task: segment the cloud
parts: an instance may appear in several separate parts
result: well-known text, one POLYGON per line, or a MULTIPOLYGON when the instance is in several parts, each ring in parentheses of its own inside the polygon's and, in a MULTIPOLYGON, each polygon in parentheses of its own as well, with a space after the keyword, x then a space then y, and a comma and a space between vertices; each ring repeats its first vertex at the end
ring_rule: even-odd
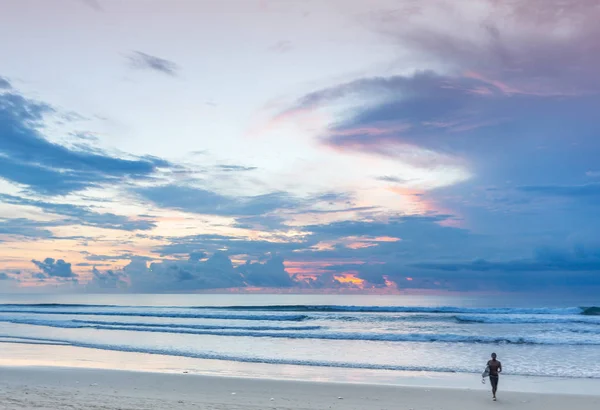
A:
POLYGON ((58 221, 38 221, 25 218, 0 219, 0 235, 15 236, 30 239, 42 239, 67 240, 88 239, 87 237, 81 236, 55 236, 49 228, 57 227, 71 224, 74 222, 58 221))
POLYGON ((218 165, 217 168, 222 171, 227 172, 237 172, 252 171, 257 169, 257 167, 252 167, 237 165, 218 165))
POLYGON ((153 250, 161 256, 184 255, 200 252, 211 254, 217 252, 221 252, 230 255, 248 255, 252 257, 262 257, 267 254, 277 254, 289 252, 307 247, 307 242, 299 242, 256 240, 252 240, 233 236, 206 234, 195 235, 169 238, 167 244, 158 246, 153 250))
POLYGON ((45 276, 46 277, 69 278, 75 278, 78 276, 71 270, 71 264, 66 262, 61 259, 56 260, 52 258, 46 258, 43 262, 35 260, 35 259, 31 262, 36 265, 45 276))
POLYGON ((14 277, 2 272, 0 272, 0 281, 15 281, 18 279, 14 278, 14 277))
POLYGON ((202 259, 207 258, 208 255, 206 253, 202 252, 191 252, 189 256, 188 262, 198 262, 202 259))
POLYGON ((154 221, 143 219, 132 219, 128 217, 111 213, 101 213, 93 211, 90 207, 67 204, 52 203, 3 194, 0 194, 0 202, 18 205, 36 207, 50 214, 65 216, 69 218, 60 221, 56 221, 54 225, 71 225, 76 224, 101 228, 130 231, 143 230, 150 230, 157 226, 154 221))
POLYGON ((126 281, 126 276, 121 272, 116 272, 112 270, 108 270, 101 272, 94 266, 92 270, 93 277, 91 281, 86 285, 86 290, 110 290, 125 289, 128 285, 126 281))
POLYGON ((600 196, 600 183, 590 183, 592 184, 578 185, 555 185, 533 186, 527 186, 519 187, 519 190, 527 193, 545 196, 567 197, 574 198, 583 197, 587 198, 600 196))
POLYGON ((246 283, 254 286, 265 287, 289 287, 294 285, 294 283, 290 276, 285 270, 283 257, 278 256, 273 256, 264 263, 247 261, 244 265, 239 266, 236 270, 241 273, 246 283))
POLYGON ((353 199, 352 195, 346 192, 337 192, 333 191, 331 192, 327 192, 315 195, 311 198, 310 202, 316 203, 317 202, 325 202, 331 204, 342 203, 346 203, 346 204, 350 203, 353 199))
MULTIPOLYGON (((124 260, 129 260, 133 258, 139 261, 143 260, 148 262, 152 258, 132 254, 128 252, 114 255, 102 255, 92 254, 86 251, 82 251, 81 254, 85 255, 85 259, 89 261, 97 262, 108 261, 112 262, 124 260)), ((101 266, 101 264, 95 264, 95 266, 101 266)))
POLYGON ((438 278, 442 275, 464 289, 468 289, 467 282, 493 289, 526 292, 535 291, 540 292, 550 290, 557 291, 563 294, 567 292, 596 292, 600 286, 600 277, 597 273, 600 268, 600 248, 579 245, 571 249, 542 247, 535 250, 533 257, 503 261, 491 261, 483 259, 479 259, 467 262, 457 262, 421 263, 412 265, 412 267, 431 272, 438 278))
MULTIPOLYGON (((596 113, 600 100, 600 83, 595 72, 600 62, 600 27, 594 22, 599 18, 600 8, 588 1, 480 1, 477 8, 446 0, 424 0, 414 3, 416 10, 374 10, 369 16, 372 30, 384 34, 397 45, 402 59, 409 62, 391 75, 368 76, 311 90, 282 108, 274 118, 288 121, 297 112, 323 111, 331 120, 320 136, 321 145, 344 155, 365 156, 400 162, 435 171, 437 183, 432 187, 417 179, 411 185, 421 186, 429 203, 444 213, 460 215, 453 223, 463 223, 486 235, 485 240, 473 245, 479 249, 486 247, 481 253, 458 250, 455 259, 465 251, 474 258, 500 257, 493 249, 504 257, 520 258, 530 248, 565 235, 587 224, 595 224, 593 201, 597 196, 594 184, 580 185, 583 174, 597 168, 597 159, 600 155, 600 126, 596 113), (490 186, 499 187, 495 194, 482 190, 490 186)), ((445 256, 450 246, 439 243, 441 256, 425 247, 413 246, 411 251, 435 258, 445 256)), ((389 183, 404 183, 391 174, 379 179, 389 183)), ((370 248, 369 255, 376 255, 386 245, 370 248)), ((406 249, 407 241, 392 246, 406 249)), ((346 252, 335 248, 331 253, 346 252)))
POLYGON ((169 243, 155 247, 154 251, 162 256, 185 255, 194 252, 212 253, 222 251, 229 255, 248 255, 255 258, 260 258, 270 254, 276 254, 288 260, 302 262, 310 261, 345 260, 350 262, 361 261, 377 261, 385 263, 402 255, 406 262, 443 255, 465 255, 480 254, 487 245, 480 237, 464 229, 443 226, 439 225, 453 219, 448 216, 415 216, 393 217, 378 221, 342 221, 325 224, 293 227, 299 232, 292 240, 288 237, 274 237, 270 240, 250 239, 224 235, 196 235, 168 238, 169 243), (330 244, 321 249, 318 244, 330 244), (358 243, 366 246, 352 246, 358 243))
MULTIPOLYGON (((153 249, 162 256, 181 256, 191 252, 211 253, 220 251, 230 255, 244 255, 259 259, 275 254, 310 275, 292 277, 293 286, 305 286, 315 288, 320 286, 347 287, 353 283, 344 284, 332 277, 319 279, 328 272, 344 275, 351 270, 358 278, 366 281, 368 286, 385 286, 387 276, 393 276, 407 269, 408 264, 429 259, 478 255, 493 255, 495 250, 479 236, 463 229, 439 225, 453 218, 445 215, 392 217, 379 221, 342 221, 326 224, 295 227, 303 233, 291 241, 287 238, 285 242, 260 240, 250 240, 220 235, 196 235, 169 239, 170 243, 153 249)), ((264 268, 250 262, 237 268, 244 275, 264 272, 264 268)), ((282 286, 289 282, 279 274, 277 282, 282 286)), ((253 278, 251 282, 265 286, 267 282, 253 278)), ((277 281, 270 277, 268 283, 272 284, 277 281)), ((297 270, 290 273, 297 274, 297 270)))
POLYGON ((600 269, 600 248, 586 246, 579 244, 571 250, 567 250, 559 248, 540 247, 536 249, 532 258, 506 261, 489 261, 484 259, 480 259, 469 262, 418 263, 411 266, 428 269, 450 271, 458 271, 462 270, 471 271, 533 272, 540 271, 544 272, 551 271, 571 272, 578 271, 596 271, 600 269))
POLYGON ((305 278, 300 275, 293 275, 292 279, 296 281, 298 287, 302 288, 315 289, 339 289, 348 288, 349 286, 344 284, 337 280, 334 273, 329 272, 325 272, 314 276, 305 278))
POLYGON ((352 236, 370 236, 374 237, 395 236, 401 236, 405 233, 409 233, 413 235, 421 233, 432 238, 435 236, 434 231, 451 233, 457 235, 466 236, 468 231, 457 228, 446 228, 438 224, 451 218, 447 215, 439 215, 423 216, 415 215, 413 216, 405 216, 393 217, 378 221, 354 221, 350 220, 335 222, 324 225, 313 225, 305 226, 304 229, 323 238, 332 238, 352 236))
POLYGON ((136 188, 135 192, 145 199, 160 207, 201 214, 228 216, 243 216, 260 215, 284 208, 293 208, 297 203, 288 194, 280 192, 247 197, 234 197, 219 194, 205 189, 182 185, 163 185, 159 186, 136 188))
POLYGON ((15 93, 5 93, 0 95, 0 177, 25 186, 39 194, 48 195, 63 195, 76 191, 109 183, 114 183, 127 178, 137 179, 146 177, 155 172, 158 167, 168 167, 168 162, 154 158, 125 159, 112 157, 96 150, 73 150, 45 139, 41 132, 44 128, 44 116, 55 112, 53 108, 46 104, 29 100, 15 93))
POLYGON ((313 109, 331 106, 358 98, 372 101, 356 108, 344 111, 344 118, 333 123, 322 139, 324 144, 346 151, 358 151, 386 157, 396 157, 407 162, 426 167, 445 165, 463 166, 461 159, 465 154, 486 158, 491 152, 502 155, 503 151, 489 149, 502 148, 518 148, 517 136, 534 140, 534 146, 526 140, 521 142, 521 147, 530 150, 538 146, 537 132, 549 132, 552 138, 562 130, 547 126, 543 121, 550 112, 554 114, 556 123, 565 121, 565 113, 572 117, 572 106, 582 106, 581 112, 575 116, 582 121, 576 126, 580 132, 579 139, 589 138, 596 127, 591 115, 591 97, 567 97, 559 99, 534 95, 510 95, 500 89, 490 89, 490 93, 482 95, 473 91, 487 85, 480 78, 466 75, 441 75, 428 70, 413 75, 365 78, 313 92, 302 97, 288 110, 313 109), (530 128, 538 124, 538 131, 524 136, 517 130, 530 128))
POLYGON ((482 108, 490 104, 481 97, 471 93, 471 89, 477 87, 477 81, 465 78, 449 78, 426 70, 411 76, 401 76, 365 78, 316 91, 301 97, 292 107, 280 114, 286 116, 287 112, 345 105, 360 98, 366 102, 356 107, 344 110, 343 119, 333 121, 321 139, 323 144, 343 152, 361 152, 397 160, 424 168, 434 168, 444 166, 464 168, 465 164, 461 160, 459 155, 467 143, 464 138, 447 138, 441 143, 443 134, 456 134, 457 130, 470 131, 485 127, 487 123, 486 114, 482 108), (443 128, 439 125, 454 122, 455 126, 443 128))
POLYGON ((167 260, 153 263, 148 266, 147 262, 134 257, 120 272, 112 271, 101 272, 97 269, 93 269, 94 279, 87 285, 87 289, 126 289, 132 292, 178 292, 208 289, 221 289, 247 287, 284 288, 294 287, 313 288, 330 287, 343 288, 348 287, 335 279, 333 274, 326 273, 320 277, 306 281, 305 279, 290 275, 285 269, 284 260, 281 256, 269 255, 261 261, 257 262, 248 261, 236 267, 232 263, 225 253, 217 252, 205 260, 198 259, 196 255, 184 260, 167 260))
POLYGON ((388 176, 384 176, 376 177, 376 180, 384 182, 388 182, 393 183, 402 184, 412 181, 409 179, 405 179, 393 176, 386 175, 388 176))
POLYGON ((373 30, 388 36, 401 47, 411 49, 416 55, 432 59, 443 66, 458 70, 465 69, 483 74, 492 86, 499 87, 514 94, 535 94, 539 95, 568 94, 598 90, 600 84, 594 70, 600 62, 600 45, 597 41, 600 29, 596 23, 600 15, 600 9, 597 1, 581 0, 513 0, 509 1, 481 0, 476 10, 465 3, 448 0, 424 0, 414 4, 415 9, 408 13, 401 10, 384 10, 370 14, 368 22, 373 30))
POLYGON ((4 89, 7 90, 12 88, 12 87, 9 81, 6 79, 0 76, 0 90, 4 89))
POLYGON ((104 266, 111 266, 108 264, 97 264, 86 262, 79 262, 81 263, 76 263, 75 266, 80 267, 87 267, 104 266))
POLYGON ((133 51, 128 57, 132 68, 146 70, 150 70, 176 77, 179 70, 178 65, 174 62, 138 51, 133 51))
POLYGON ((395 159, 421 167, 461 171, 454 182, 463 181, 470 175, 476 175, 478 179, 496 182, 528 178, 540 180, 557 174, 556 161, 570 161, 566 172, 580 173, 594 166, 600 147, 595 109, 600 101, 600 83, 595 72, 600 63, 600 27, 595 23, 600 17, 600 7, 588 0, 509 1, 482 0, 476 10, 460 2, 445 0, 424 0, 414 4, 414 10, 407 10, 399 4, 397 10, 376 10, 369 14, 367 22, 373 30, 384 34, 397 44, 404 57, 414 59, 413 67, 423 67, 408 74, 365 77, 306 93, 275 117, 283 120, 298 111, 324 110, 335 113, 328 129, 323 132, 322 143, 341 152, 360 153, 395 159), (585 146, 587 151, 575 162, 576 153, 585 146))
POLYGON ((10 219, 0 220, 0 235, 12 235, 21 236, 29 238, 44 239, 52 238, 53 236, 52 232, 47 229, 48 225, 52 226, 52 223, 46 223, 29 220, 25 218, 18 218, 14 219, 10 219))
POLYGON ((245 286, 244 282, 240 274, 236 272, 231 262, 227 256, 221 253, 216 253, 205 261, 192 260, 184 261, 167 261, 152 263, 149 267, 144 260, 134 259, 122 270, 129 278, 131 284, 130 290, 138 292, 151 291, 167 292, 172 291, 191 291, 197 289, 208 289, 238 287, 245 286))
POLYGON ((250 216, 245 216, 237 217, 236 220, 235 226, 239 228, 246 229, 267 231, 272 230, 287 230, 291 228, 286 224, 286 220, 284 217, 276 215, 252 215, 250 216))
MULTIPOLYGON (((369 10, 371 28, 396 43, 401 64, 391 70, 306 91, 276 113, 276 120, 289 121, 299 112, 325 111, 330 121, 317 137, 322 149, 330 155, 343 154, 361 158, 357 166, 383 159, 385 170, 369 173, 378 207, 364 205, 365 185, 355 187, 361 200, 341 191, 299 198, 282 191, 264 195, 228 194, 216 189, 178 183, 128 188, 148 205, 198 214, 225 216, 233 225, 217 227, 228 234, 175 236, 125 235, 155 245, 149 250, 165 259, 158 263, 120 248, 98 255, 82 253, 91 261, 132 261, 126 268, 92 272, 92 284, 99 289, 111 289, 131 283, 132 291, 175 291, 234 286, 296 286, 338 288, 363 280, 380 287, 390 280, 413 287, 462 290, 535 288, 536 283, 573 285, 569 279, 592 285, 599 258, 593 248, 567 248, 561 242, 585 226, 596 232, 599 188, 594 180, 600 154, 599 126, 600 82, 596 72, 600 62, 600 8, 590 0, 479 0, 476 7, 451 0, 424 0, 393 5, 397 10, 369 10), (400 184, 420 187, 412 192, 438 212, 421 215, 394 215, 385 205, 395 206, 389 193, 400 184), (434 188, 404 172, 394 161, 436 171, 434 188), (340 220, 349 214, 356 220, 340 220)), ((47 140, 44 118, 58 114, 52 106, 20 97, 6 80, 0 79, 0 176, 29 190, 20 197, 3 196, 6 203, 35 207, 68 223, 129 231, 154 229, 155 217, 127 217, 44 198, 39 195, 59 195, 134 179, 156 184, 148 178, 167 163, 152 158, 117 158, 79 145, 59 146, 47 140)), ((21 236, 23 240, 51 236, 50 225, 22 219, 0 221, 0 232, 21 236)), ((128 56, 133 67, 175 76, 181 71, 174 63, 136 51, 128 56)), ((230 180, 256 168, 232 164, 206 166, 206 173, 230 180)), ((281 41, 272 51, 286 52, 290 45, 281 41)))

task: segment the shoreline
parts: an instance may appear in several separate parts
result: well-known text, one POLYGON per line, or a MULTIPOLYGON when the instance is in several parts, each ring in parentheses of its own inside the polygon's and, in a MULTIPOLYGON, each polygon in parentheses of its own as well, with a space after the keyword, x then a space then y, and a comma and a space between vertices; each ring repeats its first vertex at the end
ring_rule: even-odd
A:
POLYGON ((132 410, 152 408, 231 410, 252 409, 283 409, 294 410, 317 409, 357 409, 376 410, 402 408, 418 410, 439 409, 454 409, 473 410, 506 406, 514 409, 535 410, 561 410, 568 407, 583 410, 597 409, 600 404, 600 396, 512 392, 499 390, 497 402, 492 402, 488 385, 477 390, 341 383, 208 376, 188 374, 174 374, 113 370, 52 367, 2 367, 0 369, 0 401, 6 410, 45 408, 56 410, 78 408, 105 410, 127 409, 132 410))
MULTIPOLYGON (((483 385, 479 374, 461 373, 440 373, 416 371, 369 370, 350 368, 318 368, 307 366, 236 362, 219 360, 201 359, 143 353, 99 350, 67 345, 47 345, 1 342, 3 354, 0 358, 0 370, 5 369, 41 369, 52 370, 128 372, 139 374, 174 375, 241 379, 245 380, 280 381, 310 383, 323 383, 400 388, 448 389, 470 391, 486 391, 490 389, 489 380, 483 385)), ((595 395, 600 396, 600 379, 509 375, 506 371, 501 377, 500 390, 508 392, 536 394, 595 395)))

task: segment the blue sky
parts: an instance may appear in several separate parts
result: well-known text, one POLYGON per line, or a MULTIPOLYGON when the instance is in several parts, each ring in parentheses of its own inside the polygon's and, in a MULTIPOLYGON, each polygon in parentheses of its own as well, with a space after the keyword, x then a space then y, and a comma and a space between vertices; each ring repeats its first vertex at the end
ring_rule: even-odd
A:
POLYGON ((599 78, 595 72, 600 63, 600 2, 595 0, 351 1, 168 1, 66 0, 54 3, 38 0, 8 1, 0 18, 1 52, 0 80, 0 291, 91 291, 173 292, 225 288, 278 288, 322 291, 424 289, 436 291, 569 291, 576 293, 596 291, 600 285, 600 161, 599 78))

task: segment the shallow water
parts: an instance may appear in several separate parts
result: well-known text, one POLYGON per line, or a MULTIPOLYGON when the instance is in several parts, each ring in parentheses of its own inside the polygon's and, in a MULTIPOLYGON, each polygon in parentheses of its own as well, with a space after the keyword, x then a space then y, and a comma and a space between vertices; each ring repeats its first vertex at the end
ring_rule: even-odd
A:
POLYGON ((0 335, 24 343, 63 343, 90 349, 159 354, 167 358, 213 359, 227 363, 267 363, 281 365, 298 365, 321 370, 346 368, 388 371, 423 371, 437 373, 480 373, 491 351, 497 352, 507 374, 579 378, 598 377, 596 364, 600 359, 600 316, 585 315, 581 307, 597 305, 588 301, 546 301, 529 298, 521 300, 419 296, 244 295, 12 295, 0 297, 0 335))

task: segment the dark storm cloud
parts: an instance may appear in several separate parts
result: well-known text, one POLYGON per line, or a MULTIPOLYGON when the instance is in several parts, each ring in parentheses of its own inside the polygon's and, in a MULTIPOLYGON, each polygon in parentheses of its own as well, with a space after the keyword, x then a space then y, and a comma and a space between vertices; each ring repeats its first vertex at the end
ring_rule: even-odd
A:
POLYGON ((141 178, 149 176, 159 167, 167 167, 168 163, 159 159, 153 158, 124 159, 109 156, 97 150, 73 150, 61 145, 48 141, 43 135, 44 125, 44 117, 55 112, 53 108, 46 104, 26 99, 22 96, 13 92, 0 94, 0 177, 15 183, 27 186, 31 190, 43 195, 63 195, 108 183, 115 183, 125 178, 141 178))
POLYGON ((131 67, 138 69, 149 70, 169 75, 170 76, 176 76, 179 69, 177 64, 169 60, 154 56, 138 51, 134 51, 128 56, 131 67))

